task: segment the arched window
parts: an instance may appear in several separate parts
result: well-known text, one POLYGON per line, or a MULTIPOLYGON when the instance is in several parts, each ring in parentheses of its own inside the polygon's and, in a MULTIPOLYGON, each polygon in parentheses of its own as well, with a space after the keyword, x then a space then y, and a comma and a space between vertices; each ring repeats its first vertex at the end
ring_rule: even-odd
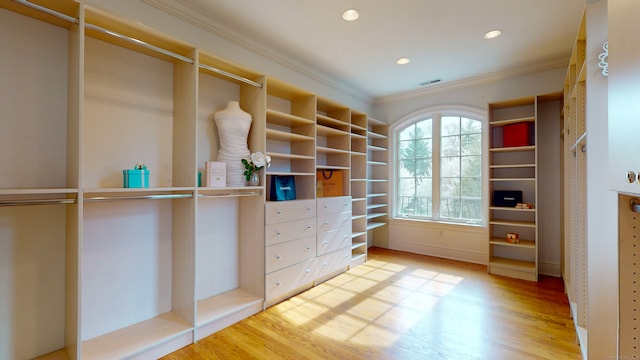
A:
POLYGON ((392 128, 395 161, 394 192, 394 217, 423 219, 460 223, 475 223, 480 224, 484 222, 484 167, 485 130, 486 115, 479 110, 438 108, 420 111, 407 117, 392 128))

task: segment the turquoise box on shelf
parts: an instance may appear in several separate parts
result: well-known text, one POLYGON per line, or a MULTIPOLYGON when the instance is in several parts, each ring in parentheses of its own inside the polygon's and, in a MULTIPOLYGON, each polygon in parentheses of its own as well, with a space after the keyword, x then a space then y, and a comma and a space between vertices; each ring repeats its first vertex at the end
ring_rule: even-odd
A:
POLYGON ((129 170, 123 170, 123 188, 149 188, 149 170, 143 169, 131 169, 129 170))

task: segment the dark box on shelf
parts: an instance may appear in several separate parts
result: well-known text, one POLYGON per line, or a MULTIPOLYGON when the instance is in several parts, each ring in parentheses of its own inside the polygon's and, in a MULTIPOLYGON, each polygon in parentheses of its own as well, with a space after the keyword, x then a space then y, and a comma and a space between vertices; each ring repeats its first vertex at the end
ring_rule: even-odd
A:
POLYGON ((503 147, 513 147, 526 146, 531 145, 530 140, 530 124, 527 122, 523 122, 519 123, 511 124, 503 126, 503 147))
POLYGON ((523 193, 522 191, 506 190, 495 190, 493 193, 493 206, 500 207, 516 207, 517 203, 522 203, 523 193))

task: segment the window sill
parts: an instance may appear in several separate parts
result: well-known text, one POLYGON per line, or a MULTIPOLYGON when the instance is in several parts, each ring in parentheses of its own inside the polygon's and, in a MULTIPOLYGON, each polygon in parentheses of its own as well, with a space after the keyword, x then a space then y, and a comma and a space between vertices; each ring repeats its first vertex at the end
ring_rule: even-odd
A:
POLYGON ((422 224, 444 229, 473 230, 487 230, 487 224, 477 223, 453 222, 438 220, 421 219, 415 218, 395 217, 390 220, 390 224, 394 222, 399 224, 403 223, 422 224))

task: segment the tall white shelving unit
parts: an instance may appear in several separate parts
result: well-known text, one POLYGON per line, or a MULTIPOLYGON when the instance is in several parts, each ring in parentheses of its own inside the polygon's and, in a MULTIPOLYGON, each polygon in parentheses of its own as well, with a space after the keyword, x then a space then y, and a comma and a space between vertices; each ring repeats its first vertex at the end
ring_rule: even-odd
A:
MULTIPOLYGON (((365 261, 370 220, 383 218, 386 205, 373 207, 368 190, 385 180, 367 181, 370 130, 367 115, 238 65, 140 24, 73 0, 0 1, 0 38, 3 82, 0 86, 3 122, 0 149, 0 318, 9 320, 0 323, 0 358, 94 359, 99 358, 157 358, 200 339, 293 294, 365 261), (220 140, 212 116, 232 100, 253 117, 247 144, 251 152, 262 151, 272 156, 272 166, 260 172, 260 186, 204 188, 197 181, 206 161, 216 161, 220 140), (316 173, 318 169, 341 170, 344 176, 342 196, 316 199, 316 173), (297 200, 293 202, 270 201, 268 190, 274 175, 295 176, 297 200), (123 188, 122 169, 131 169, 140 160, 150 169, 149 188, 123 188), (282 235, 280 224, 292 224, 281 216, 285 210, 294 217, 303 240, 288 239, 300 247, 272 238, 282 235), (317 211, 324 213, 322 242, 316 239, 317 211), (284 252, 298 272, 266 262, 282 260, 284 252)), ((386 133, 376 133, 376 138, 386 138, 386 133)))

